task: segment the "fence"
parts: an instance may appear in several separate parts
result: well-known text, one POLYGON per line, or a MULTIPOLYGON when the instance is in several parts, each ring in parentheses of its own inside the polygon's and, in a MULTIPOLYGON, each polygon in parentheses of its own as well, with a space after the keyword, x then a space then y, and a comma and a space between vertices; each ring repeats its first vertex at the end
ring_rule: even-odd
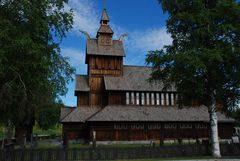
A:
MULTIPOLYGON (((92 148, 88 148, 66 149, 67 150, 61 149, 24 149, 0 150, 0 160, 3 161, 66 161, 89 160, 106 160, 127 159, 131 159, 154 158, 166 158, 175 157, 208 156, 210 155, 210 150, 208 145, 194 144, 196 145, 184 145, 164 146, 152 147, 116 148, 110 147, 92 148)), ((221 146, 221 152, 223 156, 240 156, 240 144, 225 144, 221 146)))

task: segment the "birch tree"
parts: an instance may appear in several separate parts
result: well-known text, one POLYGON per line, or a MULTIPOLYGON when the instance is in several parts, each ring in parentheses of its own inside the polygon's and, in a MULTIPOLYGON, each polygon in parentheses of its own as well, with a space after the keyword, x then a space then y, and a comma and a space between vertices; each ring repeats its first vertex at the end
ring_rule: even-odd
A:
POLYGON ((212 153, 213 157, 221 157, 219 145, 216 109, 216 102, 222 103, 225 110, 236 106, 239 99, 240 73, 240 7, 239 2, 232 0, 227 1, 217 0, 158 0, 163 9, 169 16, 167 20, 167 30, 172 38, 172 44, 164 48, 163 50, 151 51, 147 54, 146 60, 147 64, 153 66, 152 76, 152 80, 160 80, 164 82, 167 88, 173 82, 178 90, 178 102, 180 106, 185 105, 191 105, 193 100, 208 107, 210 120, 212 153))
POLYGON ((2 0, 0 2, 0 121, 6 125, 10 125, 16 128, 16 133, 19 128, 23 129, 26 128, 31 129, 35 122, 35 113, 39 108, 49 106, 60 100, 60 96, 66 94, 67 90, 66 85, 72 78, 74 70, 70 65, 67 58, 63 57, 60 53, 60 49, 59 45, 67 32, 72 28, 73 20, 73 14, 71 10, 64 9, 64 5, 69 1, 67 0, 2 0))

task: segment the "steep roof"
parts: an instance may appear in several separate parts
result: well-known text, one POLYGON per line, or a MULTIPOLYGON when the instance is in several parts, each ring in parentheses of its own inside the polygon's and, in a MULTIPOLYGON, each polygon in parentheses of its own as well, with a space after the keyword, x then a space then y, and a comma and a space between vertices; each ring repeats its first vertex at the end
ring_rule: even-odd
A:
POLYGON ((61 119, 62 124, 63 123, 72 122, 84 122, 90 117, 94 114, 98 112, 101 109, 96 107, 91 107, 85 106, 87 107, 75 107, 73 111, 72 109, 72 112, 71 112, 66 116, 61 119))
POLYGON ((76 79, 75 80, 76 82, 75 87, 75 91, 79 91, 88 92, 90 89, 88 81, 88 76, 80 75, 76 75, 76 79))
MULTIPOLYGON (((121 105, 117 105, 115 106, 108 106, 104 108, 99 112, 87 120, 90 121, 200 121, 209 122, 209 115, 208 110, 206 106, 194 107, 188 107, 180 109, 176 107, 157 107, 136 106, 134 107, 121 105)), ((218 120, 220 122, 232 122, 235 120, 234 119, 226 117, 223 113, 217 112, 218 120)))
POLYGON ((106 9, 104 9, 102 14, 101 21, 109 21, 109 17, 107 13, 106 9))
MULTIPOLYGON (((151 83, 147 80, 151 77, 150 76, 152 68, 148 67, 134 66, 123 66, 123 76, 117 77, 109 76, 105 76, 104 79, 106 90, 115 90, 134 91, 162 91, 164 86, 163 87, 163 83, 159 82, 151 82, 151 83)), ((166 90, 168 91, 176 91, 176 90, 173 86, 166 90)))
POLYGON ((110 26, 108 25, 101 25, 98 31, 98 33, 104 33, 107 34, 105 33, 109 34, 113 34, 114 33, 110 26))
POLYGON ((112 45, 98 45, 97 40, 98 39, 88 39, 87 42, 87 49, 86 51, 87 55, 97 55, 114 56, 125 56, 124 48, 123 45, 122 41, 117 40, 113 40, 112 45))

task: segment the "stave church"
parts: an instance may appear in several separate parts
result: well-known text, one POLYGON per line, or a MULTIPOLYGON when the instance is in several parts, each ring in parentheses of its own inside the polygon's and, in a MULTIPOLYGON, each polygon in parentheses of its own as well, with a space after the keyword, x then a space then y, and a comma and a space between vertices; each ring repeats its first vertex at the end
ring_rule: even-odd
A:
MULTIPOLYGON (((170 87, 166 90, 163 90, 163 84, 159 83, 150 83, 149 80, 151 72, 151 67, 123 65, 123 60, 126 54, 124 50, 124 45, 122 40, 113 40, 114 33, 109 24, 109 17, 105 8, 100 19, 100 25, 95 38, 87 37, 86 48, 86 53, 87 75, 76 75, 75 82, 76 80, 75 95, 77 98, 77 105, 73 108, 65 107, 61 109, 61 113, 60 120, 63 126, 63 136, 68 140, 83 140, 90 143, 95 139, 98 142, 139 142, 158 141, 162 142, 166 140, 199 139, 208 139, 210 136, 210 124, 208 110, 204 105, 198 105, 194 104, 190 107, 178 108, 177 103, 177 91, 174 86, 170 87)), ((221 110, 221 103, 218 103, 218 113, 217 111, 219 134, 220 139, 230 139, 233 134, 234 119, 228 117, 221 110)))

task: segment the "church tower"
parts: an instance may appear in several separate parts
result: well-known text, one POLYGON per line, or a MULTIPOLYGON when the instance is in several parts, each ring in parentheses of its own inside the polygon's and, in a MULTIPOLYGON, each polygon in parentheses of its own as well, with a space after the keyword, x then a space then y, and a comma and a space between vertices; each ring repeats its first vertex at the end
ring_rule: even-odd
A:
POLYGON ((123 58, 125 54, 122 40, 113 40, 113 35, 114 33, 109 24, 109 18, 106 9, 104 9, 101 17, 99 30, 97 31, 96 38, 91 38, 87 40, 86 55, 86 63, 88 67, 89 85, 90 89, 89 94, 89 106, 100 106, 102 107, 107 104, 107 100, 105 96, 104 77, 108 75, 113 76, 122 76, 123 72, 123 58))

